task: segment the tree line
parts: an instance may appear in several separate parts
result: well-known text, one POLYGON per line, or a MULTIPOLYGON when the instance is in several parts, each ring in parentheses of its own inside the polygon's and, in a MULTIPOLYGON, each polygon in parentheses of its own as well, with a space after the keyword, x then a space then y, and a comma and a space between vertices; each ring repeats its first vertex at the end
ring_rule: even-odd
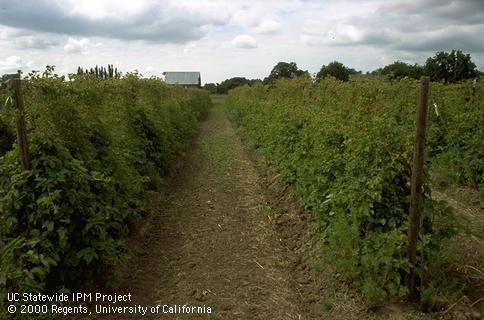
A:
POLYGON ((83 68, 79 66, 77 72, 78 75, 82 75, 87 74, 96 76, 97 78, 106 79, 120 78, 121 76, 121 72, 119 72, 117 68, 110 64, 109 63, 106 69, 103 65, 99 67, 96 65, 93 69, 92 67, 88 69, 88 68, 83 69, 83 68))
MULTIPOLYGON (((427 59, 424 65, 412 64, 400 61, 396 61, 388 65, 370 72, 366 72, 366 75, 373 76, 382 76, 391 81, 395 80, 399 80, 405 77, 418 79, 422 76, 429 76, 432 81, 437 81, 447 83, 453 83, 482 76, 482 72, 478 71, 476 65, 472 60, 470 54, 466 54, 459 50, 453 50, 450 52, 439 51, 434 56, 427 59)), ((243 77, 236 77, 225 80, 220 83, 206 83, 203 88, 213 93, 224 94, 236 87, 246 85, 251 85, 258 82, 269 84, 280 78, 293 78, 303 76, 311 77, 310 73, 306 70, 299 69, 295 62, 278 62, 272 69, 269 75, 262 80, 258 79, 247 79, 243 77)), ((364 72, 345 66, 342 62, 334 61, 326 65, 323 65, 319 71, 315 76, 316 81, 330 76, 342 81, 349 81, 351 75, 362 74, 364 72)))
POLYGON ((370 74, 382 75, 387 77, 392 80, 397 80, 404 77, 408 77, 417 79, 424 75, 430 77, 432 81, 437 81, 447 83, 455 83, 467 79, 477 78, 480 74, 475 64, 472 60, 470 54, 465 54, 459 50, 453 50, 450 52, 445 52, 441 51, 436 53, 433 57, 429 57, 424 65, 414 64, 413 65, 399 61, 393 63, 382 68, 375 70, 370 74))
POLYGON ((228 91, 237 87, 245 85, 249 85, 250 86, 258 82, 263 82, 259 79, 249 79, 242 77, 234 77, 229 79, 225 80, 220 83, 208 83, 203 86, 203 88, 209 91, 210 93, 215 94, 224 94, 228 93, 228 91))

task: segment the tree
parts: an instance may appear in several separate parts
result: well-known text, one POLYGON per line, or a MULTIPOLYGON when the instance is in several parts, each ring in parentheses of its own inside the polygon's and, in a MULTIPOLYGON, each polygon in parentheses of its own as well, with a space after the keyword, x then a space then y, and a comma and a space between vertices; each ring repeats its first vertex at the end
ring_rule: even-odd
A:
POLYGON ((425 74, 431 77, 432 81, 443 81, 446 83, 451 83, 476 77, 478 74, 475 63, 474 65, 469 54, 465 54, 458 50, 452 50, 450 53, 441 51, 436 53, 434 56, 427 59, 424 69, 425 74))
POLYGON ((230 90, 237 87, 245 85, 250 83, 250 80, 247 79, 243 77, 234 77, 229 79, 228 79, 221 82, 218 86, 218 93, 225 94, 230 90))
POLYGON ((207 83, 203 86, 203 90, 204 89, 208 91, 212 94, 218 93, 217 92, 217 84, 213 83, 207 83))
POLYGON ((114 73, 113 66, 108 64, 108 77, 110 78, 114 78, 114 73))
POLYGON ((329 76, 332 76, 339 80, 344 81, 349 81, 349 77, 350 73, 355 69, 350 69, 346 67, 341 63, 336 61, 333 62, 329 63, 327 66, 323 65, 320 70, 317 74, 316 78, 319 80, 329 76))
POLYGON ((381 68, 378 68, 370 72, 368 70, 367 75, 378 76, 382 75, 382 72, 383 68, 379 67, 381 68))
POLYGON ((271 83, 275 81, 276 79, 285 78, 294 78, 300 76, 307 75, 308 73, 309 72, 298 69, 297 64, 294 62, 286 63, 288 62, 280 62, 275 65, 271 71, 269 76, 265 78, 263 82, 266 83, 271 83))
POLYGON ((363 74, 363 71, 361 70, 357 70, 353 68, 347 68, 348 71, 350 75, 363 74))
POLYGON ((232 77, 234 78, 227 79, 218 84, 213 83, 209 83, 205 84, 203 88, 207 90, 211 93, 215 93, 224 94, 228 93, 228 91, 237 87, 245 85, 249 85, 250 86, 257 82, 261 82, 261 80, 259 79, 248 79, 244 77, 232 77))
POLYGON ((388 65, 381 69, 380 74, 384 75, 393 80, 398 80, 407 77, 418 79, 423 75, 424 69, 423 67, 417 64, 412 65, 401 61, 397 61, 388 65))
POLYGON ((119 73, 117 68, 116 67, 115 69, 113 65, 108 64, 107 69, 104 66, 98 67, 97 64, 95 68, 85 69, 78 67, 77 72, 78 75, 88 74, 90 75, 94 75, 99 78, 103 79, 107 79, 120 78, 121 74, 122 73, 119 73))

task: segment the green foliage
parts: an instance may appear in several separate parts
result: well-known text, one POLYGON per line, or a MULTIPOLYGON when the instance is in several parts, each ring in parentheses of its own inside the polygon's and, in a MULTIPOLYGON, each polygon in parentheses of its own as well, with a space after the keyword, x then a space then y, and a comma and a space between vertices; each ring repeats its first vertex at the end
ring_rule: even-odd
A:
MULTIPOLYGON (((129 74, 121 79, 100 79, 87 75, 76 75, 70 82, 54 75, 52 69, 43 74, 33 73, 24 83, 24 94, 32 170, 20 172, 18 150, 10 147, 0 159, 0 295, 5 295, 5 290, 26 291, 48 290, 63 287, 73 288, 102 278, 110 268, 122 262, 126 252, 126 239, 133 225, 143 217, 148 197, 146 191, 155 187, 173 164, 177 153, 187 146, 198 120, 211 104, 208 94, 201 90, 167 86, 157 79, 141 79, 135 74, 129 74)), ((0 112, 0 120, 12 116, 7 109, 0 112)), ((11 128, 0 123, 0 129, 11 128)))
MULTIPOLYGON (((289 80, 279 80, 272 89, 261 85, 238 88, 230 92, 227 101, 234 120, 240 127, 241 132, 266 156, 273 162, 287 183, 292 184, 302 206, 311 211, 317 219, 323 248, 322 254, 326 260, 334 265, 336 270, 358 285, 372 303, 378 303, 389 297, 404 297, 407 293, 403 277, 410 267, 407 257, 407 240, 410 182, 414 135, 415 103, 418 91, 418 82, 408 79, 393 84, 375 79, 360 79, 355 82, 342 82, 328 77, 315 84, 309 79, 300 78, 289 80)), ((434 272, 431 277, 427 276, 435 265, 443 265, 446 256, 434 254, 444 252, 444 241, 455 233, 457 224, 449 210, 431 200, 427 177, 424 186, 423 230, 419 243, 419 272, 424 280, 424 288, 440 285, 445 276, 434 272)), ((443 130, 438 122, 430 121, 431 131, 429 142, 434 149, 440 141, 433 132, 443 130)), ((432 95, 432 101, 440 96, 432 95)))
POLYGON ((478 80, 475 92, 473 96, 472 81, 449 85, 438 83, 432 83, 432 101, 430 113, 431 119, 439 125, 432 128, 429 133, 433 142, 432 151, 434 158, 433 165, 435 169, 444 172, 449 176, 454 178, 458 184, 470 186, 484 193, 484 150, 482 142, 484 138, 484 83, 478 80))
POLYGON ((8 76, 6 75, 1 75, 0 78, 0 91, 1 89, 5 89, 7 88, 8 76))
POLYGON ((213 83, 206 83, 203 87, 203 89, 208 91, 212 94, 216 94, 217 92, 217 85, 219 84, 213 83))
POLYGON ((380 74, 387 76, 390 80, 399 80, 405 77, 407 77, 415 79, 419 79, 423 74, 423 67, 417 64, 412 65, 399 61, 398 61, 386 66, 381 69, 380 74))
POLYGON ((316 79, 320 80, 326 77, 330 76, 334 77, 339 80, 344 81, 348 81, 349 79, 350 74, 356 73, 357 72, 353 69, 348 68, 341 63, 336 61, 332 62, 327 65, 323 65, 320 70, 317 74, 316 79))
POLYGON ((249 79, 242 77, 232 77, 234 78, 227 79, 221 82, 216 84, 212 83, 208 83, 204 85, 203 89, 208 90, 210 93, 215 94, 226 94, 229 92, 228 91, 240 86, 248 85, 250 86, 256 83, 261 82, 261 80, 257 79, 249 79))
POLYGON ((217 93, 222 94, 226 94, 230 90, 240 86, 246 85, 250 85, 254 84, 257 80, 251 80, 241 77, 235 77, 223 81, 219 84, 217 89, 217 93))
POLYGON ((287 78, 292 78, 299 77, 304 75, 308 75, 308 72, 302 70, 298 68, 295 62, 286 63, 288 62, 278 62, 273 68, 270 73, 268 77, 265 78, 263 82, 266 84, 271 83, 278 79, 287 78))
POLYGON ((14 111, 12 107, 13 103, 11 97, 6 84, 5 87, 0 89, 0 158, 8 151, 13 148, 14 140, 14 130, 15 126, 14 111))
POLYGON ((14 140, 14 136, 12 131, 6 123, 0 117, 0 156, 1 156, 6 152, 12 148, 14 140))
POLYGON ((328 297, 324 297, 322 303, 323 301, 323 306, 326 311, 331 311, 333 308, 333 304, 330 298, 328 297))
POLYGON ((89 75, 94 76, 98 78, 105 79, 110 79, 119 78, 121 77, 121 73, 112 65, 108 64, 107 70, 104 66, 98 67, 97 65, 93 68, 87 69, 89 68, 83 69, 82 67, 78 67, 77 71, 77 75, 89 75))
POLYGON ((436 53, 433 57, 428 58, 425 65, 425 74, 431 77, 432 81, 442 81, 446 83, 452 83, 477 77, 478 73, 475 65, 472 61, 471 56, 463 53, 459 50, 452 50, 450 53, 441 51, 436 53))

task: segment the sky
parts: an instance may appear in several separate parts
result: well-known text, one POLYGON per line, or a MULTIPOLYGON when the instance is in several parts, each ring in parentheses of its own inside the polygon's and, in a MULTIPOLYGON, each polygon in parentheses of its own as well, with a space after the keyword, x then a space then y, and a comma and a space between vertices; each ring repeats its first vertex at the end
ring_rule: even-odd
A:
POLYGON ((322 66, 336 60, 358 70, 370 71, 398 60, 411 63, 422 63, 436 52, 457 49, 469 53, 479 69, 484 71, 484 0, 300 0, 198 0, 24 0, 20 1, 0 0, 0 74, 14 72, 19 69, 26 73, 32 70, 44 70, 46 65, 54 65, 59 74, 75 72, 78 67, 113 64, 123 72, 137 70, 145 76, 161 76, 164 71, 201 71, 203 82, 220 82, 230 77, 265 78, 278 61, 296 62, 301 69, 316 73, 322 66))

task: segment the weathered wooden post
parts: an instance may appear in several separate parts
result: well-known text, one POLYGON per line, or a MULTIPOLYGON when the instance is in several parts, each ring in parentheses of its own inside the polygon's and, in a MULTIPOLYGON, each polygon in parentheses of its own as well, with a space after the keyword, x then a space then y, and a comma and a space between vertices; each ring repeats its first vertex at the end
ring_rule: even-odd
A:
POLYGON ((23 99, 21 88, 21 82, 20 73, 10 75, 10 80, 12 84, 12 88, 14 93, 14 99, 16 111, 16 121, 17 139, 19 150, 21 165, 22 170, 30 170, 30 158, 28 148, 27 134, 25 120, 25 115, 23 99))
POLYGON ((413 162, 411 181, 411 191, 410 214, 409 221, 410 223, 408 235, 408 255, 411 265, 411 269, 407 277, 407 285, 410 295, 410 299, 414 301, 418 300, 417 287, 416 283, 417 281, 416 273, 417 259, 417 246, 420 230, 421 218, 420 216, 421 210, 423 169, 425 140, 426 123, 427 115, 430 77, 422 77, 420 84, 420 95, 416 118, 416 133, 414 149, 413 162))

